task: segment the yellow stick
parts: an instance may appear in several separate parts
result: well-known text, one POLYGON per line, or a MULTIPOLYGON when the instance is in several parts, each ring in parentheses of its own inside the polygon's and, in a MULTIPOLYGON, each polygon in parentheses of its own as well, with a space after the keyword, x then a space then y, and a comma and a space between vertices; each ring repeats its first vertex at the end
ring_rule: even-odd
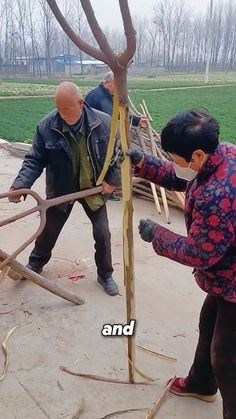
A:
POLYGON ((0 383, 5 378, 8 366, 9 361, 7 349, 7 344, 9 339, 13 333, 15 331, 16 327, 11 328, 6 334, 2 343, 2 350, 5 358, 3 372, 0 376, 0 383))
MULTIPOLYGON (((156 186, 151 181, 151 188, 154 200, 158 214, 161 214, 161 208, 157 193, 156 186)), ((144 153, 147 153, 147 149, 143 138, 142 135, 138 134, 138 135, 142 149, 144 153)))
POLYGON ((142 100, 144 109, 147 116, 150 122, 153 122, 153 120, 148 110, 145 100, 144 99, 142 100))
POLYGON ((132 101, 130 96, 128 96, 129 103, 132 108, 133 113, 137 115, 143 117, 141 116, 145 116, 139 112, 132 101))
POLYGON ((145 418, 146 419, 153 419, 156 415, 158 411, 165 399, 167 394, 169 391, 176 377, 174 377, 171 381, 166 387, 164 391, 161 395, 159 399, 155 402, 145 418))
POLYGON ((146 348, 140 345, 137 345, 137 348, 142 351, 149 353, 152 355, 157 356, 164 359, 173 361, 177 361, 177 359, 157 352, 149 349, 150 348, 146 348))
MULTIPOLYGON (((167 223, 170 224, 170 216, 167 199, 165 189, 162 187, 160 187, 160 190, 163 204, 165 212, 167 223)), ((158 157, 153 136, 151 125, 149 119, 148 121, 148 132, 150 137, 151 145, 152 152, 155 157, 158 157)))
MULTIPOLYGON (((125 158, 121 165, 122 184, 124 209, 123 226, 123 236, 124 268, 124 276, 126 291, 127 324, 132 320, 135 320, 135 289, 134 266, 133 241, 133 217, 132 194, 132 188, 131 165, 130 159, 126 154, 128 147, 128 142, 126 130, 126 119, 127 117, 125 108, 120 105, 120 115, 121 137, 122 148, 125 158)), ((129 335, 128 339, 129 381, 133 384, 135 377, 135 338, 129 335)))
POLYGON ((116 136, 118 124, 119 116, 119 104, 118 89, 117 84, 115 81, 114 96, 113 112, 112 117, 111 130, 110 137, 103 169, 97 181, 97 185, 100 185, 103 181, 109 168, 110 163, 112 159, 114 152, 115 145, 116 141, 116 136))

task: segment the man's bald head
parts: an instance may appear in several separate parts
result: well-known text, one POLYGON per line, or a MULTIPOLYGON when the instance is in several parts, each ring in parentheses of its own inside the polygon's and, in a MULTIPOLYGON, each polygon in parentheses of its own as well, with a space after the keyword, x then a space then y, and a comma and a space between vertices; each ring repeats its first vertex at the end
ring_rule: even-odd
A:
POLYGON ((57 109, 61 117, 68 125, 72 125, 78 122, 81 116, 83 108, 83 100, 77 85, 71 82, 62 82, 57 88, 55 98, 57 109))
POLYGON ((81 100, 81 96, 79 88, 75 83, 65 81, 60 84, 59 85, 56 90, 56 99, 59 97, 79 97, 81 100))

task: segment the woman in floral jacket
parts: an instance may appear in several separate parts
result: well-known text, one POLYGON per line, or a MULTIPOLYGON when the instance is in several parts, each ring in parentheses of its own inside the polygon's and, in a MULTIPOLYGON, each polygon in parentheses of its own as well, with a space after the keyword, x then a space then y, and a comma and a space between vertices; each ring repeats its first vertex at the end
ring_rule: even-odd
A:
POLYGON ((164 162, 135 149, 127 150, 132 162, 136 167, 135 171, 136 175, 171 190, 186 191, 185 213, 187 236, 178 235, 150 220, 141 220, 139 227, 140 235, 144 241, 151 242, 156 253, 180 263, 193 268, 197 284, 208 294, 201 310, 199 328, 199 339, 193 364, 186 378, 176 378, 171 388, 172 393, 182 396, 192 396, 207 401, 214 401, 219 386, 223 401, 223 419, 236 419, 236 413, 236 147, 230 144, 219 143, 219 124, 206 110, 193 110, 179 114, 170 121, 162 131, 161 140, 163 149, 171 154, 174 163, 164 162))

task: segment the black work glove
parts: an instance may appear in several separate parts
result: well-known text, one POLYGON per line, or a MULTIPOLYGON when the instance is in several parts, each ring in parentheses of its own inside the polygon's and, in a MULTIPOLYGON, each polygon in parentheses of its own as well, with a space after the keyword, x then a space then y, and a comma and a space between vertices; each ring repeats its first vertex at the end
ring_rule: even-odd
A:
POLYGON ((147 220, 140 220, 139 227, 139 233, 142 239, 147 242, 152 242, 154 238, 156 230, 157 230, 159 226, 160 225, 156 223, 149 219, 145 219, 147 220))
POLYGON ((140 149, 131 147, 131 148, 128 149, 126 153, 130 158, 131 160, 131 164, 135 166, 139 164, 142 160, 144 158, 144 154, 140 149))
MULTIPOLYGON (((130 157, 132 166, 136 166, 139 162, 140 163, 144 156, 144 153, 140 150, 137 148, 132 147, 127 150, 126 155, 128 155, 130 157)), ((124 159, 124 154, 122 148, 121 142, 122 141, 118 140, 116 146, 116 152, 119 157, 118 158, 120 163, 122 163, 124 159)))

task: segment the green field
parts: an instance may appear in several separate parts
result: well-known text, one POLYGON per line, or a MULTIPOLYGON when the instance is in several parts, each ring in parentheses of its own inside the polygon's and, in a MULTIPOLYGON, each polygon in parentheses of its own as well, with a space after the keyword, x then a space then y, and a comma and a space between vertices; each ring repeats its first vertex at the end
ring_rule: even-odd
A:
MULTIPOLYGON (((150 90, 157 89, 193 86, 204 86, 204 75, 182 75, 160 76, 156 79, 134 78, 129 80, 129 88, 132 99, 138 108, 144 98, 154 120, 153 125, 159 132, 167 120, 176 113, 190 108, 203 107, 207 108, 215 117, 219 119, 221 126, 221 138, 231 141, 236 143, 236 74, 219 74, 211 76, 211 84, 227 84, 230 86, 224 87, 214 87, 208 88, 173 90, 150 90)), ((39 80, 23 79, 19 80, 15 79, 7 80, 1 80, 0 87, 0 96, 25 96, 32 95, 36 98, 18 99, 0 99, 0 112, 1 116, 0 131, 0 137, 5 139, 12 140, 28 141, 33 138, 35 127, 38 121, 46 114, 54 108, 54 102, 53 98, 37 98, 37 96, 54 95, 55 87, 61 80, 39 80)), ((81 86, 84 94, 99 83, 97 80, 76 79, 77 83, 81 86)))
POLYGON ((46 114, 51 111, 54 107, 54 100, 49 98, 39 99, 35 98, 33 99, 5 99, 0 102, 0 112, 1 116, 0 131, 0 138, 8 140, 23 141, 27 141, 33 138, 36 125, 39 120, 46 114))
POLYGON ((154 121, 154 126, 159 132, 164 125, 174 114, 188 109, 202 107, 206 108, 219 120, 221 127, 221 138, 236 143, 236 87, 227 87, 207 88, 169 91, 147 92, 135 92, 131 94, 132 98, 136 104, 141 102, 144 97, 154 121))
MULTIPOLYGON (((174 87, 183 87, 200 86, 204 85, 205 79, 205 74, 160 74, 153 78, 143 77, 129 77, 129 90, 144 90, 174 87)), ((55 88, 63 79, 34 79, 24 78, 20 79, 14 78, 1 78, 0 83, 0 96, 36 95, 43 95, 54 94, 55 88)), ((209 85, 219 85, 232 84, 236 85, 236 73, 212 73, 209 78, 209 85)), ((85 92, 99 84, 101 80, 90 77, 80 77, 67 80, 71 81, 71 80, 80 86, 85 92)))

